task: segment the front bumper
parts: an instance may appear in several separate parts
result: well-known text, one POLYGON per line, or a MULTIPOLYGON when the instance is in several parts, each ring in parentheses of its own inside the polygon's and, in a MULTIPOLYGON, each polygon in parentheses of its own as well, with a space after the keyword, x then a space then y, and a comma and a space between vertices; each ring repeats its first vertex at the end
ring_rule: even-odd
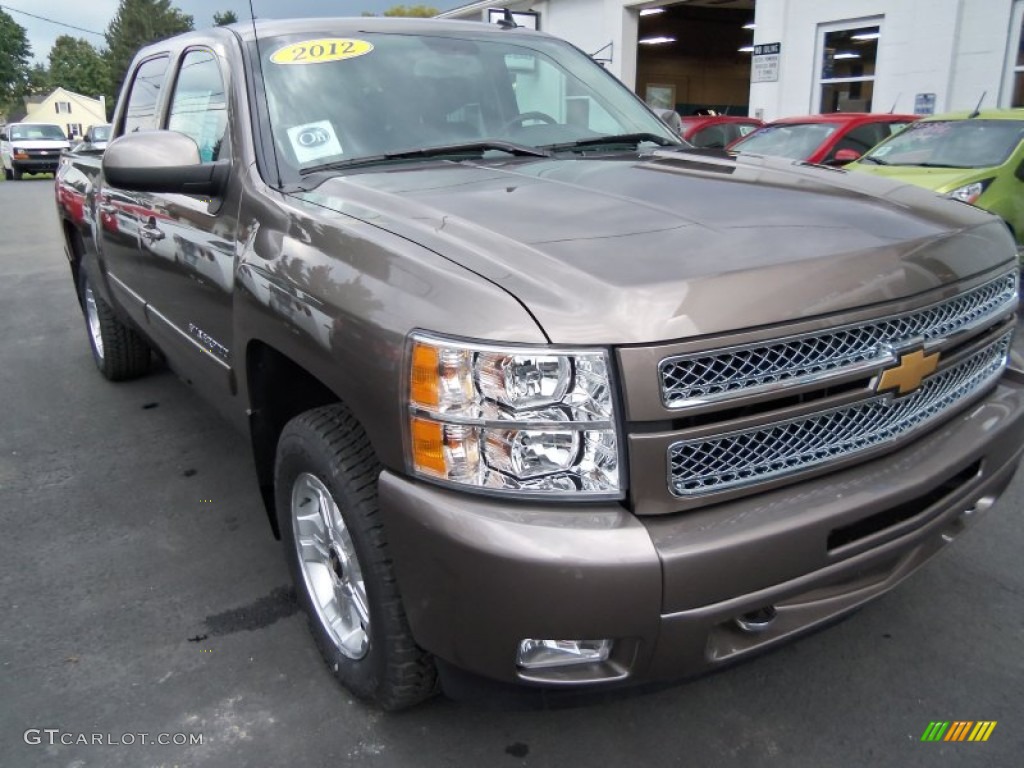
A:
POLYGON ((1024 445, 1024 375, 1009 370, 989 396, 896 453, 824 476, 736 501, 673 515, 639 517, 616 505, 539 505, 455 492, 384 473, 380 483, 381 508, 412 633, 421 646, 455 667, 498 681, 549 686, 653 682, 704 672, 779 643, 832 620, 892 588, 960 534, 994 503, 1013 477, 1024 445), (530 671, 515 667, 517 644, 525 638, 578 639, 615 638, 616 644, 608 663, 530 671), (735 619, 769 605, 776 609, 776 620, 756 633, 739 629, 735 619))
POLYGON ((13 169, 23 173, 31 174, 42 173, 55 173, 59 166, 60 157, 57 151, 52 157, 36 158, 32 158, 25 160, 17 160, 12 158, 11 163, 13 169))

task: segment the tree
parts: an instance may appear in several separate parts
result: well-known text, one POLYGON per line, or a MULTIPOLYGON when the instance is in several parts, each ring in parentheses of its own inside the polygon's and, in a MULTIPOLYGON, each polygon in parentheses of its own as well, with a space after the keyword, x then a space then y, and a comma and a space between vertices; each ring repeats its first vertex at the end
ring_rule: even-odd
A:
POLYGON ((214 24, 217 26, 224 26, 229 24, 238 22, 238 18, 234 11, 230 10, 222 12, 215 12, 213 15, 214 24))
MULTIPOLYGON (((382 15, 386 17, 399 17, 430 18, 435 16, 441 12, 437 9, 429 6, 421 5, 410 6, 400 5, 395 5, 383 11, 382 15)), ((376 14, 364 11, 361 16, 375 16, 376 14)))
POLYGON ((170 0, 120 0, 120 4, 105 33, 108 50, 107 59, 109 70, 108 103, 113 104, 116 100, 133 58, 140 47, 193 29, 193 17, 172 6, 170 0))
POLYGON ((109 82, 107 61, 93 45, 86 40, 68 35, 60 35, 49 52, 49 79, 52 87, 59 87, 94 98, 107 93, 109 88, 109 82))
POLYGON ((29 70, 29 63, 31 56, 31 47, 27 40, 26 31, 7 13, 0 9, 0 110, 5 111, 18 107, 25 93, 29 70))
POLYGON ((34 66, 27 71, 27 76, 24 95, 44 95, 49 93, 52 89, 50 74, 45 65, 37 62, 34 66))

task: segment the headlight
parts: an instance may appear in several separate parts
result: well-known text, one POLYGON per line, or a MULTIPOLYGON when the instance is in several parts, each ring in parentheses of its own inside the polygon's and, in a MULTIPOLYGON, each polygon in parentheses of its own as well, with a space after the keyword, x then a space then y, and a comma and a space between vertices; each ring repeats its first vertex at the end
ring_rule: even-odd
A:
POLYGON ((975 182, 965 185, 953 190, 945 195, 949 198, 954 199, 970 204, 974 204, 991 182, 991 179, 975 182))
POLYGON ((614 400, 606 350, 561 350, 469 344, 416 335, 411 340, 408 387, 410 464, 414 474, 463 487, 531 495, 619 498, 622 492, 614 400))

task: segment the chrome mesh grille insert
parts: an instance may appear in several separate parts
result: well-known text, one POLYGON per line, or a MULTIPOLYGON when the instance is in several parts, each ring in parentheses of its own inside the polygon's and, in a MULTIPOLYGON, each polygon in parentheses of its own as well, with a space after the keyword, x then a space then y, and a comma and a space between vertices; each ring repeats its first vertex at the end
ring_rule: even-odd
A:
POLYGON ((883 362, 892 355, 887 345, 904 343, 913 339, 935 340, 975 327, 1009 308, 1016 297, 1018 274, 1015 270, 951 299, 898 316, 881 319, 859 326, 853 326, 745 347, 667 358, 659 364, 663 401, 668 408, 675 408, 745 395, 780 382, 794 384, 822 375, 883 362))
POLYGON ((669 486, 674 495, 690 497, 731 489, 799 472, 835 460, 855 455, 899 438, 945 415, 996 379, 1005 367, 1012 337, 1009 333, 954 365, 927 378, 916 392, 900 398, 885 395, 807 416, 718 436, 676 442, 668 448, 669 486))

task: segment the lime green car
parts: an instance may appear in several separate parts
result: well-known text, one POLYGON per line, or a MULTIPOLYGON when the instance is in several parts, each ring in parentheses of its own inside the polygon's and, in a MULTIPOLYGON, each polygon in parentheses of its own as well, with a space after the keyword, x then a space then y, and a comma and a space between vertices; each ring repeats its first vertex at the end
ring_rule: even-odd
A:
POLYGON ((977 206, 1001 216, 1010 228, 1020 249, 1024 247, 1024 108, 954 113, 930 117, 907 126, 904 130, 881 143, 845 168, 904 181, 977 206))

